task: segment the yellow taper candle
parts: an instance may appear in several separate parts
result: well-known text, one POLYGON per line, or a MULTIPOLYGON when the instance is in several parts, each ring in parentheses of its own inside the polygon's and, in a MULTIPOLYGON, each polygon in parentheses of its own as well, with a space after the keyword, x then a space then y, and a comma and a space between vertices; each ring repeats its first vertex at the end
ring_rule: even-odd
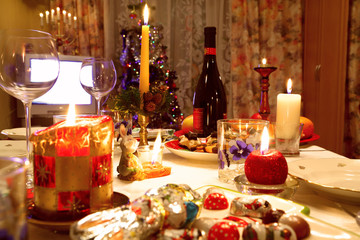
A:
POLYGON ((149 91, 149 30, 148 21, 149 13, 148 8, 146 3, 144 10, 144 24, 142 27, 141 51, 140 75, 140 79, 139 88, 141 96, 144 95, 142 94, 149 91))

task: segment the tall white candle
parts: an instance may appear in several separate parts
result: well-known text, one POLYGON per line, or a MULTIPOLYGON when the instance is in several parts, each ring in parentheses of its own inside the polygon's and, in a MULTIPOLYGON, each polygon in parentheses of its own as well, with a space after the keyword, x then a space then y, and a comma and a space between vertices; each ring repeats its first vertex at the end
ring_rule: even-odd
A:
POLYGON ((49 24, 49 16, 50 12, 48 11, 45 12, 46 16, 46 24, 49 24))
POLYGON ((40 25, 42 28, 44 24, 43 20, 44 14, 42 13, 39 14, 40 18, 40 25))
POLYGON ((277 99, 276 127, 276 138, 289 139, 294 138, 299 130, 300 120, 301 96, 302 95, 296 94, 291 94, 291 79, 289 79, 288 84, 288 94, 278 94, 277 99))

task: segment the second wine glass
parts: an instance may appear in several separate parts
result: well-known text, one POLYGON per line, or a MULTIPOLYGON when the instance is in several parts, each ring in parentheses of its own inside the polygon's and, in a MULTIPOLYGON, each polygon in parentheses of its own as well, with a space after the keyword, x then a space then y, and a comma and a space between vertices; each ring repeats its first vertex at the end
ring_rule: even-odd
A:
POLYGON ((97 107, 97 115, 100 115, 101 101, 102 97, 103 97, 110 93, 114 87, 116 83, 117 76, 116 72, 115 67, 111 59, 103 58, 87 58, 83 60, 80 72, 80 82, 85 91, 94 97, 96 101, 97 107))

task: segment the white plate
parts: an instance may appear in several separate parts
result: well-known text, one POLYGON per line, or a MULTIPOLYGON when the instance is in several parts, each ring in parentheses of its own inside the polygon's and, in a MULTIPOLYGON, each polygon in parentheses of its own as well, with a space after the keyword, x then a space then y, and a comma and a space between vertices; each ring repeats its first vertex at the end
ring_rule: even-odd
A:
MULTIPOLYGON (((308 215, 310 211, 308 207, 299 204, 291 201, 280 198, 270 195, 263 195, 251 196, 240 193, 229 189, 221 188, 224 192, 228 200, 230 206, 232 199, 236 197, 246 196, 254 198, 262 198, 266 200, 271 204, 273 208, 282 209, 287 213, 291 213, 298 214, 306 220, 310 224, 311 233, 307 240, 324 239, 358 239, 359 235, 355 233, 330 225, 327 223, 309 216, 308 215)), ((200 217, 223 218, 230 215, 229 208, 225 210, 207 210, 202 208, 200 217)), ((213 186, 204 186, 195 190, 201 194, 205 193, 208 188, 213 186)))
POLYGON ((168 150, 176 155, 177 155, 184 158, 197 160, 212 161, 217 161, 217 159, 218 155, 216 153, 196 152, 191 151, 187 149, 185 149, 179 146, 178 141, 179 140, 173 140, 168 142, 167 143, 166 141, 165 146, 168 150))
MULTIPOLYGON (((1 131, 1 134, 5 135, 11 139, 18 140, 26 140, 26 128, 14 128, 12 129, 5 129, 1 131)), ((31 131, 32 133, 39 130, 45 129, 47 127, 31 127, 31 131)))
POLYGON ((0 156, 13 157, 26 157, 26 141, 7 140, 1 140, 0 143, 0 156))
POLYGON ((288 162, 289 174, 305 182, 310 187, 322 194, 334 199, 343 201, 354 204, 360 204, 360 160, 345 159, 339 158, 331 158, 327 159, 305 159, 288 162))

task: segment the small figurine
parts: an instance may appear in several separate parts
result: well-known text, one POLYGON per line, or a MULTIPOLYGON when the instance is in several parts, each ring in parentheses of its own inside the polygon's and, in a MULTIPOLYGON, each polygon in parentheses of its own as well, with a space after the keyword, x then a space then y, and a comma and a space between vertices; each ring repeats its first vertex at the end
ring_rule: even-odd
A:
POLYGON ((128 130, 124 124, 120 124, 120 130, 119 130, 121 138, 120 147, 122 151, 119 164, 117 168, 117 172, 119 173, 118 177, 123 180, 131 181, 140 180, 144 180, 145 176, 143 168, 138 158, 134 153, 136 152, 139 142, 135 139, 134 139, 132 135, 127 135, 128 130))

